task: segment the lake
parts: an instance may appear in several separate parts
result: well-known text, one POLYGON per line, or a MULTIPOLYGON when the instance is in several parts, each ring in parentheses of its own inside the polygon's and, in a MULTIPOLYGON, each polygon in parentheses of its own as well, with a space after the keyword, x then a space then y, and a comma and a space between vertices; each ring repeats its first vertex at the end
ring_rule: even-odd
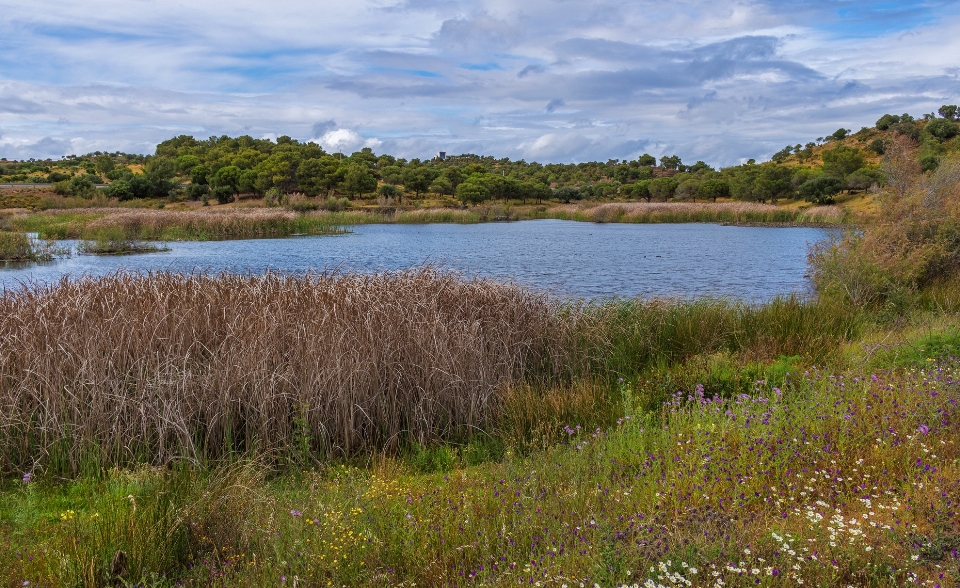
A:
POLYGON ((212 242, 169 242, 170 252, 117 257, 76 256, 46 264, 0 269, 0 287, 11 288, 21 283, 48 282, 65 276, 100 275, 121 269, 138 270, 261 272, 268 270, 291 272, 320 271, 329 269, 368 271, 402 269, 429 263, 468 274, 508 280, 563 296, 589 298, 675 296, 729 296, 758 302, 780 294, 809 293, 806 262, 807 246, 828 236, 824 229, 721 226, 717 224, 600 224, 552 220, 540 220, 505 223, 400 225, 360 225, 348 235, 212 242))

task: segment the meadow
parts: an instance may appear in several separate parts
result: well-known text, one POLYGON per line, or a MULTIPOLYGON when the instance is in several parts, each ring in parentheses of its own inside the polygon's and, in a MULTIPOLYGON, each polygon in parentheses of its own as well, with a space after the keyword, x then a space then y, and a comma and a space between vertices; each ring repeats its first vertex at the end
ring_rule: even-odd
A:
POLYGON ((6 586, 338 585, 449 586, 529 584, 545 586, 796 585, 888 585, 912 582, 948 586, 958 576, 960 453, 956 445, 960 297, 952 286, 928 289, 901 326, 832 303, 788 298, 757 306, 724 300, 563 302, 517 287, 424 269, 393 274, 288 276, 121 274, 10 292, 3 297, 0 360, 3 491, 0 495, 0 577, 6 586))
MULTIPOLYGON (((817 296, 779 298, 761 304, 707 299, 564 301, 526 288, 424 268, 382 274, 114 274, 4 290, 0 296, 0 580, 2 586, 601 586, 955 586, 960 578, 960 449, 957 444, 960 403, 960 197, 955 166, 945 165, 884 195, 873 221, 810 250, 810 274, 817 296)), ((84 221, 108 225, 155 226, 119 212, 84 221)), ((620 218, 654 214, 647 208, 591 212, 620 218)))

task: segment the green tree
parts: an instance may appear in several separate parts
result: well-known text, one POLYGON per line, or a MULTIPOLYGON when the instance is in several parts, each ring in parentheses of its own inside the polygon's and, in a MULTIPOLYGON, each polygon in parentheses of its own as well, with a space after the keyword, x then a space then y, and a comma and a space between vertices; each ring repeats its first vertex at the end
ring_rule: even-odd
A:
POLYGON ((96 157, 95 161, 95 165, 97 172, 104 176, 112 171, 115 167, 115 162, 111 156, 105 154, 96 157))
POLYGON ((861 151, 857 148, 840 145, 832 149, 828 149, 822 152, 823 166, 823 170, 826 175, 836 177, 842 180, 847 176, 865 165, 865 160, 861 151))
POLYGON ((800 188, 800 195, 809 201, 818 204, 828 204, 833 203, 833 196, 839 192, 842 186, 842 181, 834 177, 819 177, 806 181, 800 188))
POLYGON ((662 177, 650 181, 648 186, 651 198, 666 201, 673 197, 679 185, 678 181, 672 177, 662 177))
POLYGON ((479 204, 485 201, 488 197, 488 191, 484 185, 478 181, 473 181, 469 178, 460 184, 456 189, 456 197, 465 204, 479 204))
POLYGON ((881 131, 886 131, 892 126, 900 122, 900 117, 896 115, 888 114, 884 114, 876 123, 876 128, 881 131))
POLYGON ((450 194, 452 195, 454 190, 454 186, 446 176, 442 175, 435 178, 429 187, 429 190, 440 195, 450 194))
POLYGON ((932 120, 926 125, 925 130, 934 137, 942 141, 950 139, 956 136, 960 133, 960 127, 957 123, 950 119, 944 118, 932 120))
POLYGON ((699 186, 697 194, 701 199, 710 200, 714 202, 719 198, 725 198, 730 196, 730 187, 728 182, 722 179, 716 178, 706 180, 699 186))
POLYGON ((189 170, 191 183, 198 185, 204 185, 208 184, 209 169, 203 165, 196 165, 189 170))
POLYGON ((377 187, 377 180, 365 165, 357 163, 348 164, 344 173, 342 185, 344 190, 349 194, 357 194, 361 199, 364 192, 373 192, 377 187))
POLYGON ((660 166, 665 169, 674 170, 678 170, 682 164, 681 158, 675 154, 671 156, 665 156, 661 157, 660 162, 660 166))
MULTIPOLYGON (((242 171, 240 168, 231 165, 220 168, 210 179, 210 184, 215 194, 219 193, 217 189, 224 188, 229 188, 231 194, 235 195, 239 194, 239 188, 242 171)), ((218 201, 221 199, 218 196, 218 201)))
POLYGON ((638 162, 640 166, 644 166, 651 167, 656 165, 656 158, 651 155, 645 153, 638 158, 638 162))
POLYGON ((958 117, 958 105, 942 105, 938 110, 938 112, 943 118, 952 120, 958 117))
POLYGON ((408 190, 413 191, 418 198, 421 192, 426 192, 435 177, 433 171, 429 167, 421 165, 410 165, 404 170, 402 178, 404 187, 408 190))

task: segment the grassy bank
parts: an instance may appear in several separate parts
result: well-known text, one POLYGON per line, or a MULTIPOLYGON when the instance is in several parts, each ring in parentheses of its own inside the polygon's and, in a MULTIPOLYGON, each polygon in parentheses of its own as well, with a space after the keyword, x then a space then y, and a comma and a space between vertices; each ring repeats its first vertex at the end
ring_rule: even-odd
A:
MULTIPOLYGON (((646 370, 704 354, 739 355, 759 362, 798 354, 819 360, 857 333, 858 319, 845 310, 791 298, 756 306, 724 301, 634 301, 571 305, 522 288, 423 270, 397 274, 286 276, 131 274, 73 280, 6 293, 0 300, 0 405, 0 468, 7 472, 36 466, 68 475, 139 462, 161 465, 182 456, 201 461, 215 460, 235 452, 264 451, 280 462, 298 461, 305 454, 337 458, 500 433, 509 421, 517 445, 541 439, 543 418, 522 427, 516 408, 528 404, 521 413, 543 411, 555 391, 588 389, 603 398, 615 393, 617 378, 636 378, 646 370)), ((617 417, 601 410, 590 421, 605 425, 617 417)), ((561 403, 564 411, 577 403, 561 403)))
POLYGON ((271 209, 230 209, 185 211, 181 210, 103 209, 93 212, 85 210, 48 212, 12 217, 9 222, 16 230, 36 232, 44 239, 79 239, 92 240, 105 231, 119 232, 131 239, 150 241, 248 239, 256 238, 278 238, 301 234, 310 235, 342 233, 342 229, 325 214, 313 213, 301 214, 290 211, 271 209))
POLYGON ((935 357, 960 340, 957 322, 938 323, 937 335, 923 328, 842 372, 808 368, 781 374, 778 381, 753 381, 749 392, 726 398, 694 386, 658 402, 655 410, 642 409, 643 383, 626 380, 619 385, 618 421, 598 429, 571 419, 560 426, 561 441, 526 457, 488 443, 424 448, 398 458, 374 454, 360 464, 322 462, 279 475, 263 461, 242 459, 199 466, 183 460, 170 467, 107 471, 65 484, 29 471, 8 482, 0 498, 0 581, 9 586, 102 586, 124 582, 141 585, 350 586, 578 586, 796 586, 953 585, 958 577, 960 452, 956 437, 960 399, 960 365, 955 357, 935 357))
POLYGON ((0 230, 0 262, 39 262, 50 261, 62 253, 51 241, 39 241, 23 233, 11 232, 0 230))

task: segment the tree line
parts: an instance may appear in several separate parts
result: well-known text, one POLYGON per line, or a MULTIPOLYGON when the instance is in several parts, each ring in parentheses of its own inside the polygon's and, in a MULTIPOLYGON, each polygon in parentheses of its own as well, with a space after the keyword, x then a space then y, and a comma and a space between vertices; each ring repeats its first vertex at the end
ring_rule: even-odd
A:
POLYGON ((570 164, 545 164, 470 154, 427 160, 399 158, 365 148, 351 154, 329 153, 317 144, 282 136, 275 140, 223 136, 199 139, 184 134, 160 143, 151 157, 102 152, 55 161, 0 162, 0 173, 13 181, 27 177, 51 180, 60 193, 82 196, 92 194, 96 183, 108 181, 107 194, 119 200, 166 197, 176 193, 195 200, 213 199, 226 204, 242 194, 275 197, 299 191, 309 197, 343 195, 356 199, 376 197, 400 204, 404 198, 419 198, 426 194, 454 197, 466 205, 495 200, 528 202, 594 200, 613 198, 653 201, 715 201, 720 198, 769 203, 788 198, 803 198, 814 203, 829 203, 841 190, 864 190, 886 181, 878 161, 893 136, 905 136, 919 144, 920 164, 924 170, 934 169, 943 155, 959 148, 958 107, 949 104, 917 120, 908 114, 882 116, 871 129, 866 127, 855 133, 845 128, 802 145, 787 146, 762 164, 752 161, 718 170, 701 161, 687 166, 678 155, 653 156, 645 153, 636 159, 570 164))

